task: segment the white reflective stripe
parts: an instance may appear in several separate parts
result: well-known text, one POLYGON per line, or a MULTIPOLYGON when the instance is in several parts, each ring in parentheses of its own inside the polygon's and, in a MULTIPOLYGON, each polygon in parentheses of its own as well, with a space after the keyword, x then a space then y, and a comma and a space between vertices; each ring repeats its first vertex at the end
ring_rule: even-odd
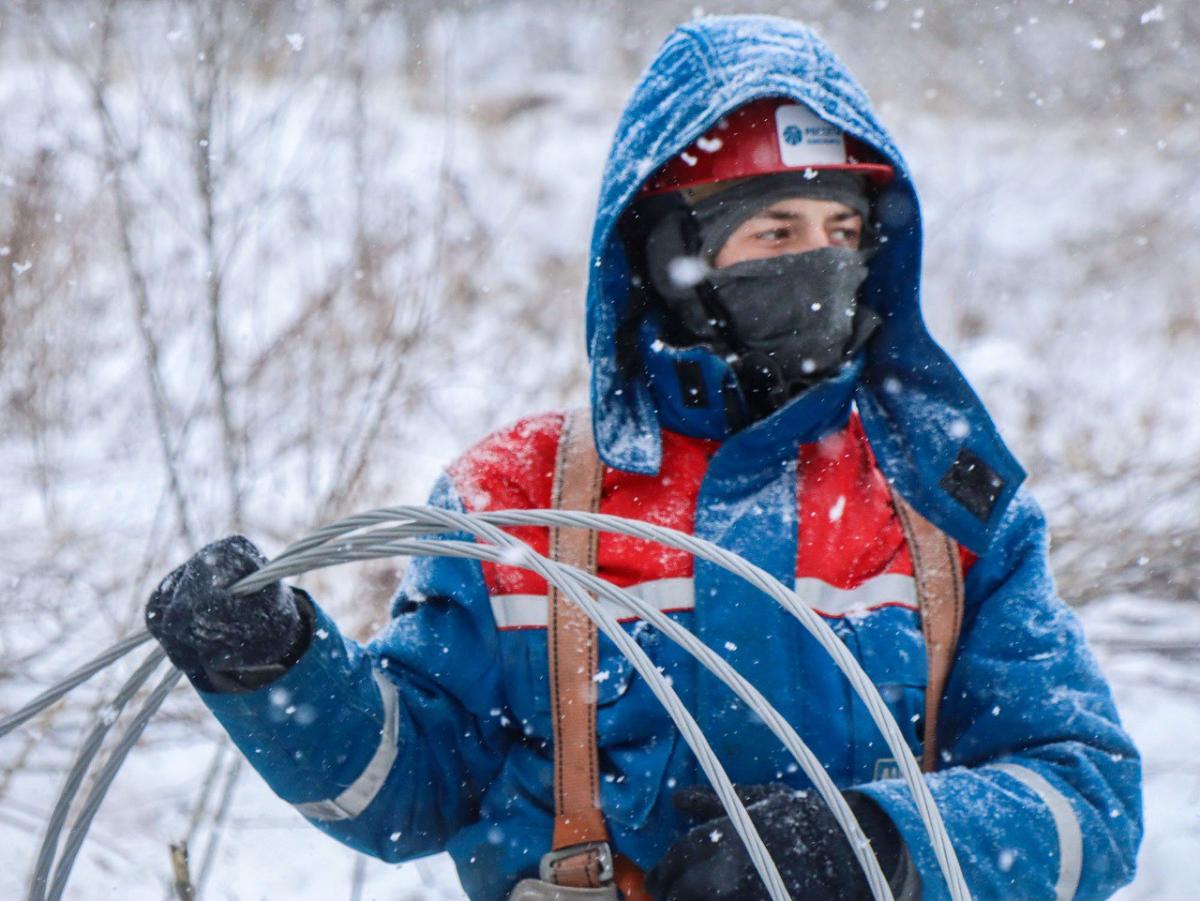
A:
POLYGON ((1010 763, 999 763, 994 768, 1004 771, 1034 791, 1047 806, 1054 820, 1059 846, 1059 875, 1055 886, 1056 898, 1062 901, 1068 901, 1074 897, 1080 881, 1083 854, 1081 830, 1076 816, 1067 799, 1043 776, 1026 767, 1010 763))
POLYGON ((627 590, 636 597, 648 603, 660 611, 673 610, 691 610, 695 607, 694 584, 693 579, 689 577, 678 577, 653 580, 631 586, 627 590))
POLYGON ((505 630, 540 627, 547 628, 547 595, 510 594, 508 595, 491 595, 490 601, 497 629, 505 630))
MULTIPOLYGON (((887 604, 917 605, 915 581, 911 575, 883 574, 850 589, 839 589, 817 578, 808 577, 796 579, 794 588, 803 601, 818 612, 830 616, 840 616, 887 604)), ((537 628, 545 628, 547 624, 547 599, 545 595, 523 594, 492 595, 490 602, 497 627, 502 630, 537 628)), ((690 578, 680 577, 653 580, 630 586, 628 590, 660 611, 681 611, 695 609, 694 581, 690 578)), ((610 612, 621 618, 628 618, 628 610, 604 598, 600 603, 610 612)))
MULTIPOLYGON (((546 595, 510 594, 506 595, 493 595, 490 600, 495 621, 498 629, 547 628, 547 599, 546 595)), ((653 580, 631 586, 627 589, 630 593, 661 611, 694 610, 694 588, 692 578, 682 577, 653 580)), ((601 607, 620 618, 630 617, 627 609, 607 599, 600 599, 601 607)))
POLYGON ((902 604, 916 607, 917 603, 915 580, 911 575, 895 574, 882 574, 866 581, 851 589, 839 589, 820 579, 809 577, 796 578, 795 591, 805 603, 816 611, 832 616, 840 616, 855 612, 860 612, 885 604, 902 604))
POLYGON ((371 671, 380 691, 384 720, 379 743, 372 757, 358 777, 334 799, 294 804, 295 808, 303 815, 312 819, 327 821, 355 818, 363 812, 376 797, 387 779, 398 753, 398 733, 399 723, 397 687, 377 671, 371 671))

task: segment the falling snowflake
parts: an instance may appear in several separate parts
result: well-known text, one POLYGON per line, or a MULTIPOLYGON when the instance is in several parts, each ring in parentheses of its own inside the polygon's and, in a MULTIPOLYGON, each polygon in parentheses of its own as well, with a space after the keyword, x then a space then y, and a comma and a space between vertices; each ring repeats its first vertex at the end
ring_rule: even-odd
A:
POLYGON ((829 510, 828 517, 830 522, 835 522, 839 521, 844 513, 846 505, 846 499, 844 495, 838 497, 835 503, 829 510))
POLYGON ((1143 13, 1140 17, 1140 23, 1144 25, 1153 22, 1160 22, 1165 20, 1165 14, 1163 4, 1160 3, 1143 13))
POLYGON ((700 283, 708 276, 710 269, 706 262, 700 257, 688 256, 674 257, 668 264, 668 277, 673 285, 680 288, 690 288, 700 283))

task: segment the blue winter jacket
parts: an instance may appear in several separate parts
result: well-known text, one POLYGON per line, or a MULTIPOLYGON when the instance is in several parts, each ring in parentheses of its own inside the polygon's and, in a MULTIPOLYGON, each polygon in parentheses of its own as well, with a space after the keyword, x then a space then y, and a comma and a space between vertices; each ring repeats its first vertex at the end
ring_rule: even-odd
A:
MULTIPOLYGON (((592 250, 587 312, 594 429, 606 469, 604 510, 681 527, 737 551, 788 582, 826 618, 874 678, 918 756, 926 663, 907 550, 887 497, 889 482, 959 543, 967 568, 964 628, 939 715, 940 769, 927 777, 976 898, 1100 898, 1131 879, 1142 828, 1139 761, 1074 617, 1056 596, 1047 564, 1045 522, 1019 484, 1023 476, 964 378, 926 332, 919 310, 920 213, 904 161, 871 112, 866 97, 821 40, 796 23, 769 17, 701 18, 674 31, 639 83, 620 122, 602 184, 592 250), (614 223, 644 180, 732 109, 761 96, 790 96, 877 149, 899 173, 878 206, 884 240, 863 293, 884 321, 859 360, 765 419, 731 436, 671 379, 675 359, 692 360, 716 399, 732 378, 723 360, 705 352, 667 348, 637 376, 618 367, 616 345, 629 294, 629 268, 614 223)), ((329 834, 361 851, 395 862, 448 849, 472 898, 502 899, 550 847, 553 807, 543 583, 507 567, 438 558, 414 561, 393 604, 391 623, 366 647, 346 639, 319 608, 313 642, 302 658, 270 687, 243 694, 201 695, 272 789, 329 834)), ((926 899, 948 895, 910 793, 893 774, 881 738, 823 652, 776 604, 722 571, 627 540, 605 538, 600 549, 600 575, 641 592, 727 657, 790 719, 841 786, 869 794, 893 818, 917 866, 926 899)), ((598 679, 601 798, 615 850, 649 868, 690 825, 671 809, 671 788, 703 781, 695 760, 641 679, 604 638, 598 679)), ((561 418, 553 415, 528 420, 481 442, 439 480, 430 503, 461 510, 544 506, 561 418)), ((768 732, 685 655, 642 622, 625 626, 668 674, 737 782, 806 782, 768 732)), ((544 530, 520 534, 544 548, 544 530)))

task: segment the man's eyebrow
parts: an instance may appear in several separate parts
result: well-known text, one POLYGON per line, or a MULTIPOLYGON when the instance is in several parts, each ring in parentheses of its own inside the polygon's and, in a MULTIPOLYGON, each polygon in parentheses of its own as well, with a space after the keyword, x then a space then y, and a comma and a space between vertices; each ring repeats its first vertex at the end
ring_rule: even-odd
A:
MULTIPOLYGON (((768 219, 782 221, 793 221, 798 219, 805 218, 803 214, 790 211, 767 208, 756 213, 750 218, 755 219, 768 219)), ((840 211, 824 218, 840 222, 852 219, 862 219, 861 213, 852 210, 840 211)))
POLYGON ((769 208, 755 214, 750 218, 761 218, 785 221, 792 221, 803 217, 800 214, 784 210, 777 210, 769 208))

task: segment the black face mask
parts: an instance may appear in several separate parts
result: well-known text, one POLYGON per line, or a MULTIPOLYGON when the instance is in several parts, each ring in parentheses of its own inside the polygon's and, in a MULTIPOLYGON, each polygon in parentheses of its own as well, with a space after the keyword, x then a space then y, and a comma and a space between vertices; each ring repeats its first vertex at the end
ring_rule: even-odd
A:
POLYGON ((827 247, 807 252, 744 262, 715 270, 707 270, 700 281, 690 285, 651 264, 651 285, 667 315, 668 341, 683 346, 706 344, 729 360, 755 419, 768 415, 800 391, 837 372, 860 349, 879 325, 879 316, 856 300, 858 291, 866 277, 869 253, 841 247, 827 247))
POLYGON ((705 289, 717 305, 727 324, 727 334, 721 336, 718 322, 709 317, 697 322, 698 305, 667 303, 695 334, 717 345, 734 341, 727 354, 745 390, 773 397, 772 409, 795 392, 833 374, 856 352, 878 325, 878 316, 856 302, 858 291, 867 274, 865 253, 842 247, 826 247, 803 253, 738 263, 709 273, 705 289))

